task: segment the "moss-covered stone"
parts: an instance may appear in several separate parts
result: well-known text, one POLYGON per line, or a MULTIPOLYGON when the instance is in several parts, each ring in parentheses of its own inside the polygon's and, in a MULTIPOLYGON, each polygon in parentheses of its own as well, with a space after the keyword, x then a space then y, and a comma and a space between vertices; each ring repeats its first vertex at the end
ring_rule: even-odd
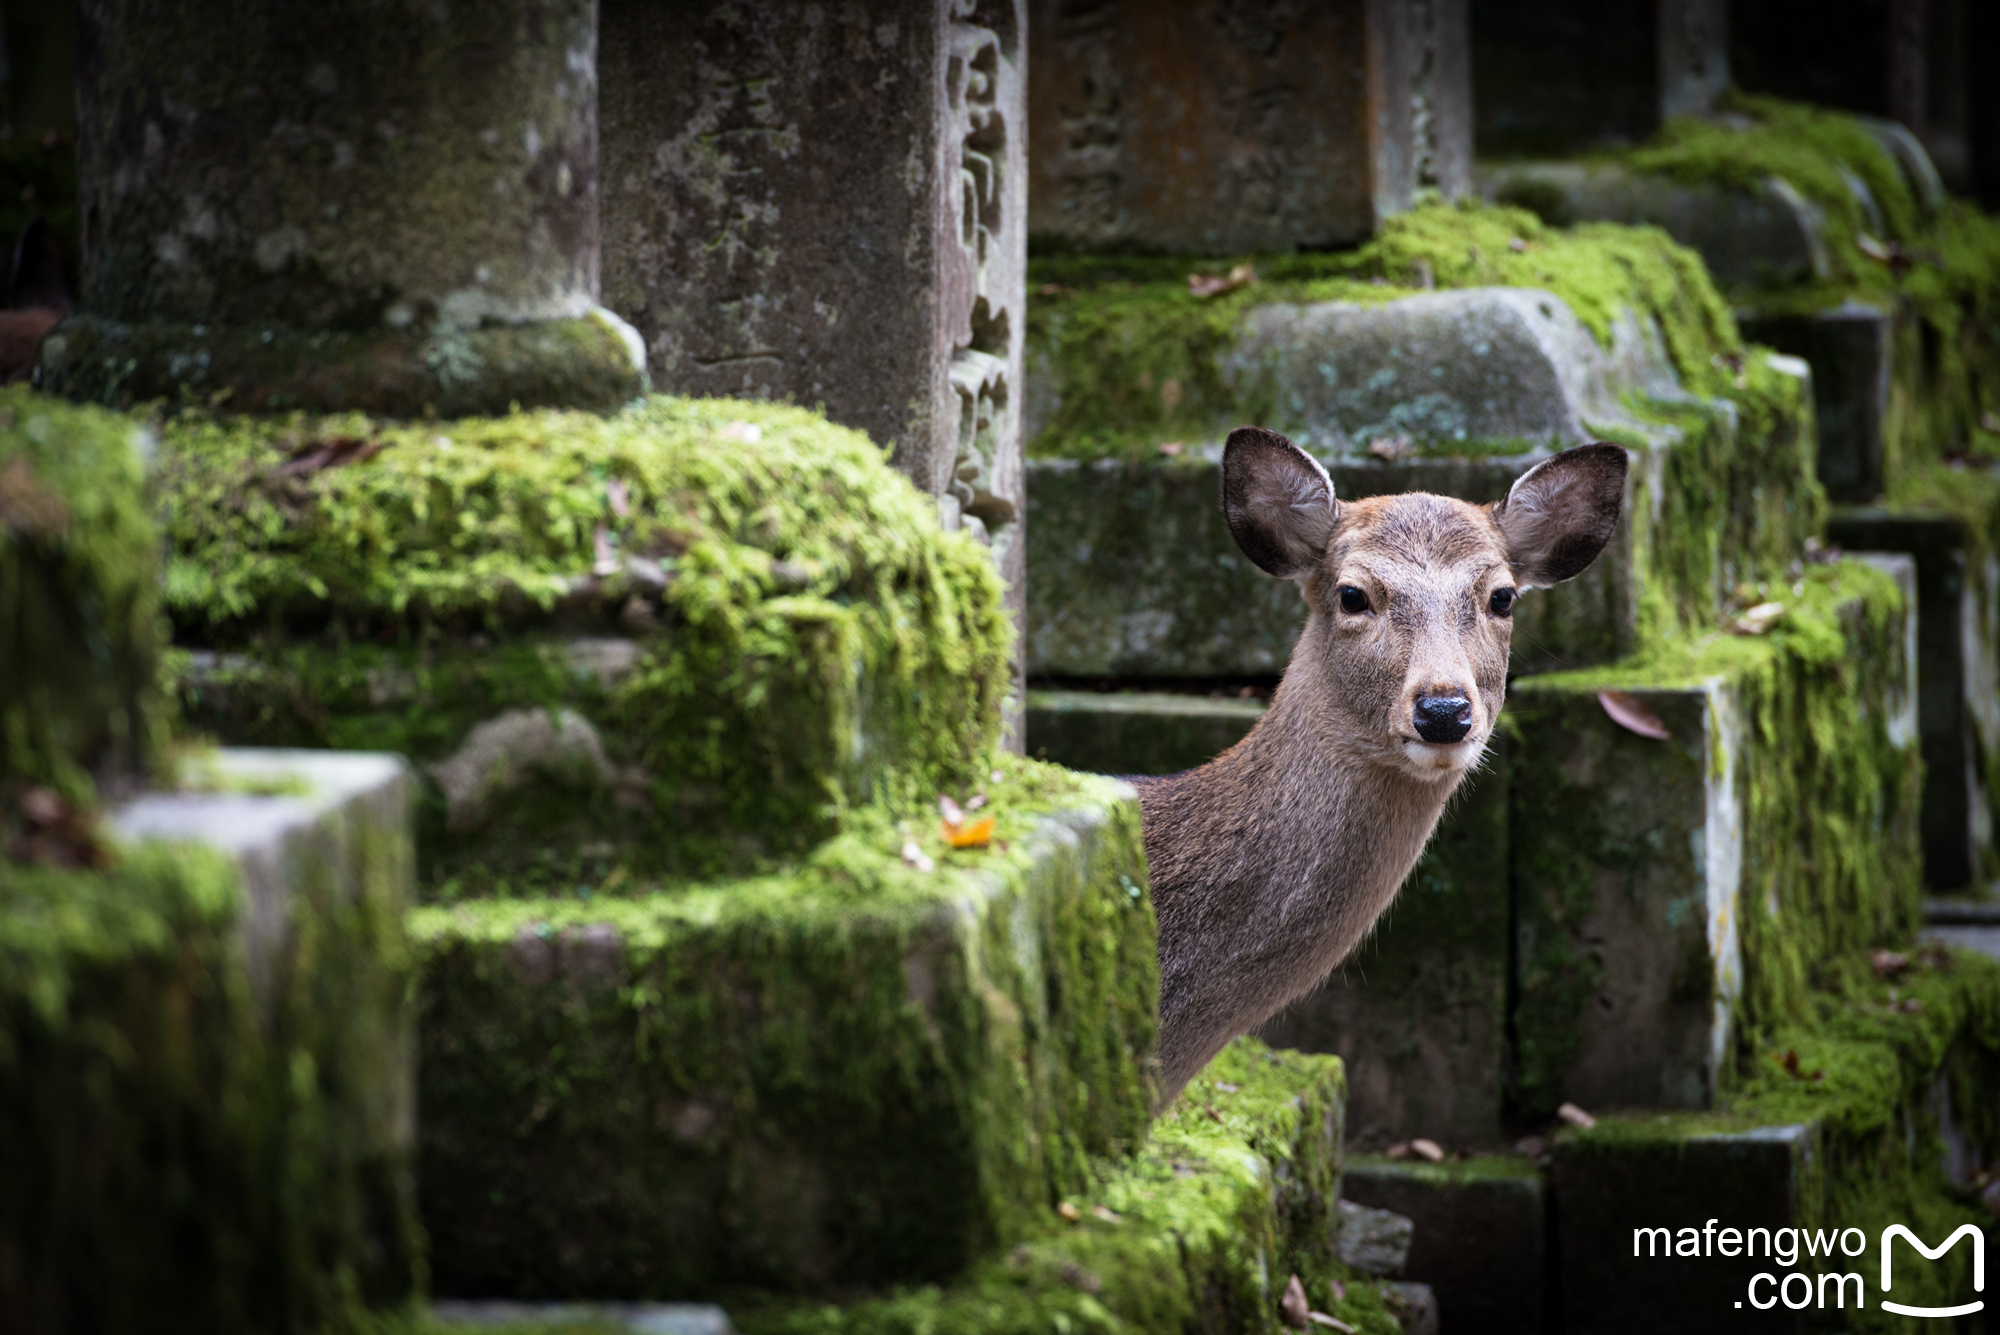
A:
MULTIPOLYGON (((1370 1151, 1422 1136, 1454 1149, 1492 1149, 1508 1141, 1505 1121, 1510 951, 1508 745, 1504 737, 1485 768, 1462 785, 1418 862, 1369 938, 1324 985, 1266 1023, 1259 1035, 1276 1046, 1340 1054, 1348 1072, 1350 1143, 1370 1151)), ((1433 1276, 1413 1267, 1410 1278, 1435 1283, 1433 1276)))
POLYGON ((1792 586, 1763 589, 1785 609, 1765 635, 1721 635, 1657 644, 1635 661, 1516 681, 1507 716, 1512 733, 1510 859, 1517 903, 1516 1102, 1523 1113, 1547 1113, 1565 1098, 1596 1106, 1706 1107, 1723 1090, 1735 1049, 1796 1016, 1831 961, 1858 947, 1906 940, 1919 922, 1921 890, 1917 815, 1918 755, 1909 721, 1908 606, 1889 574, 1854 562, 1808 569, 1792 586), (1599 692, 1625 693, 1669 734, 1661 741, 1615 722, 1599 692))
POLYGON ((312 1332, 345 1328, 367 1307, 398 1307, 422 1290, 424 1269, 412 1180, 414 1069, 408 1010, 409 958, 403 930, 412 866, 405 771, 393 757, 220 752, 199 767, 206 791, 150 794, 110 814, 120 845, 113 865, 89 872, 0 862, 0 1255, 7 1259, 0 1323, 34 1331, 312 1332))
POLYGON ((428 331, 396 330, 302 332, 291 329, 147 323, 123 324, 92 315, 72 315, 42 340, 34 379, 40 389, 69 398, 123 409, 157 400, 198 403, 256 413, 355 412, 403 419, 505 414, 512 408, 569 408, 610 412, 644 392, 647 378, 624 331, 595 313, 579 318, 458 329, 442 325, 428 331))
MULTIPOLYGON (((166 630, 159 609, 158 530, 149 508, 145 469, 150 436, 130 420, 49 399, 23 387, 0 389, 0 683, 0 784, 50 786, 72 803, 89 804, 99 783, 128 787, 153 767, 164 739, 166 714, 157 679, 166 630)), ((0 840, 10 844, 13 792, 0 793, 0 840)))
POLYGON ((932 809, 871 813, 788 872, 631 898, 608 894, 423 908, 411 920, 423 961, 423 1190, 438 1292, 451 1296, 701 1297, 731 1284, 814 1291, 850 1284, 945 1277, 1020 1236, 1060 1193, 1082 1189, 1095 1156, 1126 1156, 1143 1138, 1151 1094, 1155 950, 1136 800, 1124 786, 1010 758, 982 786, 999 825, 989 849, 947 852, 932 809), (907 841, 939 863, 929 872, 898 855, 907 841))
POLYGON ((964 788, 1000 725, 1010 634, 991 560, 969 537, 940 532, 933 503, 892 470, 864 436, 782 406, 652 398, 611 419, 550 412, 403 427, 364 417, 170 418, 164 426, 162 507, 172 547, 166 598, 181 643, 210 655, 182 690, 190 720, 234 743, 395 748, 428 766, 426 882, 470 895, 572 884, 576 877, 711 869, 804 850, 833 831, 839 812, 885 795, 964 788))
POLYGON ((1853 1280, 1838 1316, 1817 1315, 1816 1323, 1863 1331, 1917 1331, 1930 1323, 1881 1311, 1880 1297, 1911 1305, 1949 1306, 1972 1297, 1966 1247, 1926 1264, 1899 1246, 1892 1293, 1881 1293, 1879 1239, 1889 1224, 1904 1224, 1934 1246, 1965 1222, 1991 1226, 1947 1170, 1947 1134, 1980 1159, 2000 1147, 1991 1091, 2000 1079, 2000 965, 1968 952, 1936 952, 1878 979, 1863 955, 1827 960, 1837 985, 1816 994, 1799 1019, 1766 1035, 1745 1057, 1742 1081, 1716 1112, 1609 1116, 1589 1130, 1566 1130, 1556 1139, 1553 1178, 1566 1325, 1571 1330, 1769 1329, 1770 1316, 1752 1305, 1771 1300, 1771 1284, 1747 1292, 1752 1273, 1799 1271, 1812 1281, 1829 1274, 1859 1274, 1865 1304, 1853 1307, 1853 1280), (1720 1227, 1810 1230, 1810 1240, 1730 1260, 1698 1236, 1711 1219, 1720 1227), (1659 1243, 1637 1230, 1669 1228, 1674 1257, 1646 1254, 1659 1243))

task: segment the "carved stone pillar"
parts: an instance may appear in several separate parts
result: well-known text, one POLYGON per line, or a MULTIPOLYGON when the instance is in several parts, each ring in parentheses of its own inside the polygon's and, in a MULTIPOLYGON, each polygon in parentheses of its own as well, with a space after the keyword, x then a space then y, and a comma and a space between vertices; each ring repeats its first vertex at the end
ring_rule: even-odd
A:
POLYGON ((1425 189, 1453 198, 1468 189, 1471 163, 1465 0, 1332 0, 1317 4, 1232 3, 1227 0, 1034 0, 1030 98, 1031 231, 1052 245, 1092 250, 1132 248, 1218 255, 1348 244, 1368 237, 1383 217, 1403 210, 1425 189))
POLYGON ((866 0, 829 8, 769 0, 662 5, 649 0, 603 0, 601 29, 604 301, 641 332, 655 386, 668 392, 792 399, 869 433, 917 485, 937 498, 946 527, 970 527, 993 546, 1018 624, 1023 608, 1021 397, 1025 281, 1024 0, 866 0))

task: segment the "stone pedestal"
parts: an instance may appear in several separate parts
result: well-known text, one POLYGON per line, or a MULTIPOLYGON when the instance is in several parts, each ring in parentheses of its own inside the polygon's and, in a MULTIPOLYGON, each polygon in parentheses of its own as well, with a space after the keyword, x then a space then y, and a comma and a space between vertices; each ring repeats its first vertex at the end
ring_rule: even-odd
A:
POLYGON ((1481 155, 1564 152, 1599 145, 1635 143, 1652 135, 1667 117, 1705 113, 1730 81, 1729 16, 1725 0, 1659 0, 1652 5, 1600 0, 1471 0, 1472 74, 1477 87, 1475 141, 1481 155))
POLYGON ((1405 210, 1422 190, 1454 197, 1469 188, 1471 104, 1463 0, 1352 0, 1300 6, 1245 6, 1198 0, 1163 5, 1129 1, 1033 0, 1034 58, 1030 66, 1031 228, 1040 244, 1073 249, 1134 249, 1216 255, 1326 247, 1365 240, 1384 216, 1405 210))
POLYGON ((1469 1329, 1499 1335, 1539 1335, 1544 1329, 1547 1227, 1546 1187, 1542 1175, 1526 1157, 1478 1157, 1436 1165, 1415 1158, 1398 1161, 1373 1156, 1344 1163, 1342 1199, 1403 1215, 1415 1224, 1404 1273, 1424 1282, 1435 1292, 1440 1317, 1452 1329, 1469 1329))
POLYGON ((300 8, 233 3, 194 22, 126 0, 91 0, 79 9, 79 178, 86 258, 81 311, 45 348, 44 386, 75 397, 120 403, 185 393, 239 410, 356 408, 397 416, 506 411, 510 403, 610 407, 642 388, 619 329, 594 315, 598 280, 596 7, 592 0, 521 0, 448 10, 395 0, 300 8), (496 329, 526 325, 543 331, 495 346, 496 329), (346 363, 350 373, 328 384, 327 362, 346 363))
POLYGON ((1886 428, 1891 412, 1894 316, 1880 307, 1852 300, 1810 314, 1782 316, 1750 316, 1739 321, 1745 339, 1805 359, 1812 368, 1815 411, 1819 445, 1818 476, 1832 501, 1864 504, 1881 495, 1885 484, 1884 451, 1886 428))

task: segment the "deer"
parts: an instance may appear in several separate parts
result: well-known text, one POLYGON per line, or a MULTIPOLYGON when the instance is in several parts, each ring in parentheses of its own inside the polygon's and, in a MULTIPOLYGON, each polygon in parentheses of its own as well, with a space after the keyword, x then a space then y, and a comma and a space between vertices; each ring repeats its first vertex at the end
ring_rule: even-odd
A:
POLYGON ((1236 545, 1261 571, 1299 586, 1307 617, 1270 707, 1242 740, 1202 767, 1136 780, 1159 935, 1159 1095, 1164 1108, 1221 1048, 1319 985, 1372 929, 1414 866, 1456 788, 1481 762, 1504 701, 1514 605, 1521 592, 1572 580, 1595 561, 1619 525, 1629 467, 1624 448, 1599 441, 1555 453, 1523 472, 1500 502, 1480 506, 1422 491, 1340 502, 1325 467, 1279 433, 1247 425, 1229 433, 1223 456, 1220 503, 1236 545))

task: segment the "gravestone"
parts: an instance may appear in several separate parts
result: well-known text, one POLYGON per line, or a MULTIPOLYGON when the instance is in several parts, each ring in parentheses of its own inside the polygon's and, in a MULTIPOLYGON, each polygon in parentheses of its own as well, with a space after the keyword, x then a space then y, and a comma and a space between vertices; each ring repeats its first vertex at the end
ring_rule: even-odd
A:
POLYGON ((1020 440, 1026 201, 1022 0, 938 0, 920 7, 880 0, 828 11, 780 3, 657 5, 611 0, 602 8, 605 285, 607 301, 641 331, 655 385, 673 393, 792 399, 869 433, 922 489, 938 498, 948 528, 964 523, 989 537, 1010 588, 1020 588, 1022 492, 1020 440))
POLYGON ((1650 137, 1668 117, 1704 113, 1730 81, 1727 0, 1660 0, 1647 6, 1610 0, 1471 0, 1470 39, 1473 73, 1478 88, 1474 137, 1480 155, 1559 153, 1597 145, 1635 143, 1650 137))
POLYGON ((1328 247, 1366 239, 1384 216, 1406 210, 1421 190, 1455 198, 1469 187, 1471 103, 1463 0, 1354 0, 1299 6, 1184 0, 1166 6, 1131 0, 1036 0, 1033 12, 1034 58, 1029 68, 1030 230, 1052 248, 1224 254, 1328 247))
POLYGON ((199 24, 126 0, 90 0, 78 9, 78 161, 85 258, 81 310, 42 343, 39 385, 72 397, 118 404, 188 394, 236 410, 357 409, 401 417, 507 411, 510 404, 612 407, 644 387, 624 330, 597 307, 596 8, 589 0, 526 0, 448 9, 390 0, 301 8, 236 4, 199 24))

